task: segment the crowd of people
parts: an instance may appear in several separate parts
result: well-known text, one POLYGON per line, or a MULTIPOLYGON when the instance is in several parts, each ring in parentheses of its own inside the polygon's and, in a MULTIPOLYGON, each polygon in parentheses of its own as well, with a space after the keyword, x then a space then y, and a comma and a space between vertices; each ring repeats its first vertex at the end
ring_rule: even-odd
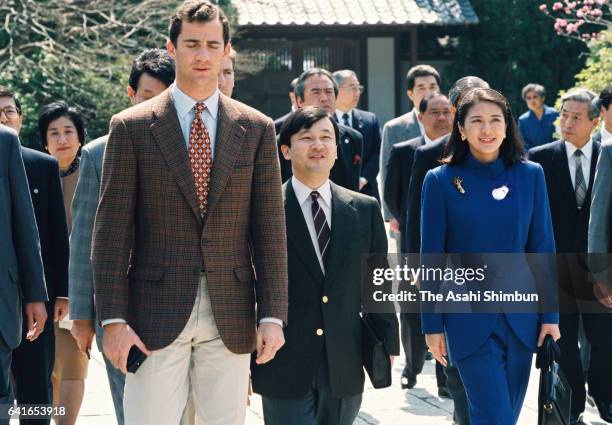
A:
MULTIPOLYGON (((364 389, 362 263, 364 254, 387 256, 389 236, 397 241, 398 251, 423 255, 462 253, 572 253, 557 259, 558 282, 547 282, 546 292, 559 301, 557 311, 447 314, 424 306, 422 312, 366 314, 393 362, 402 347, 405 363, 398 389, 413 389, 427 359, 435 360, 438 395, 454 400, 453 422, 460 425, 516 424, 523 404, 534 352, 548 334, 561 346, 560 365, 572 389, 571 424, 581 424, 586 401, 593 402, 603 420, 612 424, 612 288, 606 266, 593 273, 571 258, 612 252, 612 84, 598 94, 580 87, 564 94, 559 111, 545 104, 545 87, 530 82, 521 92, 528 110, 516 120, 504 95, 477 76, 462 77, 444 95, 439 72, 430 65, 414 65, 406 75, 407 95, 414 109, 380 126, 376 114, 357 108, 363 88, 354 70, 308 69, 289 84, 291 111, 276 121, 232 98, 236 52, 231 48, 229 23, 221 8, 207 0, 187 0, 171 15, 166 49, 146 49, 133 61, 126 93, 133 106, 113 116, 109 133, 86 144, 86 124, 79 110, 60 100, 41 107, 37 121, 42 152, 20 146, 18 137, 25 117, 17 93, 0 85, 0 337, 0 405, 50 405, 56 425, 77 423, 93 340, 103 354, 118 424, 243 424, 250 387, 262 396, 264 420, 267 425, 351 425, 358 415, 364 389)), ((20 418, 22 424, 50 422, 50 418, 20 418)))

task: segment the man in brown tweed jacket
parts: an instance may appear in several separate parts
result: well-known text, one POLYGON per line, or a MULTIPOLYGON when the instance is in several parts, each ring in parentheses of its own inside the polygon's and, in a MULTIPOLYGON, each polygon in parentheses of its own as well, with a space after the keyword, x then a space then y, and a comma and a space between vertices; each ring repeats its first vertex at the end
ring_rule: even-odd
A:
POLYGON ((176 62, 176 83, 157 97, 120 113, 113 118, 103 168, 100 202, 95 223, 92 256, 97 314, 104 327, 104 347, 107 357, 125 373, 129 349, 135 345, 148 356, 136 373, 127 375, 124 402, 126 424, 178 424, 191 387, 198 416, 211 424, 236 425, 244 423, 248 383, 249 353, 257 349, 257 363, 269 362, 284 342, 282 325, 287 319, 287 261, 284 211, 273 123, 264 115, 219 93, 217 77, 222 59, 230 53, 228 22, 221 9, 205 0, 187 0, 171 18, 167 49, 176 62))

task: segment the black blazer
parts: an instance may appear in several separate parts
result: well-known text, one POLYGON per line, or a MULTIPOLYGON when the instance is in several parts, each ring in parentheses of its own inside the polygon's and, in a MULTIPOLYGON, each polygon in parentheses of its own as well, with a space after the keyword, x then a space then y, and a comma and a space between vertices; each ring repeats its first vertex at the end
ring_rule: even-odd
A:
POLYGON ((400 224, 400 230, 404 228, 407 212, 407 204, 408 192, 412 169, 414 154, 418 147, 425 145, 425 140, 423 136, 406 141, 398 143, 392 147, 387 168, 386 179, 384 185, 384 201, 392 215, 397 218, 400 224))
MULTIPOLYGON (((273 398, 296 398, 305 395, 311 388, 325 349, 327 356, 332 397, 344 397, 363 393, 364 377, 361 352, 362 332, 360 315, 361 309, 361 262, 363 253, 387 253, 387 239, 379 204, 371 197, 352 192, 332 183, 332 210, 331 237, 326 274, 322 273, 304 217, 291 183, 284 184, 289 272, 289 311, 288 322, 285 332, 286 343, 277 353, 273 360, 263 365, 251 364, 254 392, 273 398), (323 329, 323 335, 317 335, 317 329, 323 329)), ((395 314, 370 314, 391 355, 399 354, 398 322, 395 314)))
POLYGON ((405 252, 412 253, 420 253, 420 227, 421 205, 421 196, 422 188, 426 173, 430 170, 439 166, 439 160, 443 157, 445 147, 449 137, 445 137, 439 141, 420 147, 415 150, 408 192, 405 224, 400 228, 401 232, 401 242, 402 250, 405 246, 405 252))
MULTIPOLYGON (((359 179, 362 163, 362 159, 363 139, 360 133, 349 127, 339 125, 338 157, 331 170, 330 179, 335 183, 341 186, 354 191, 359 191, 359 179)), ((281 152, 280 139, 277 135, 277 144, 280 163, 282 183, 286 182, 292 175, 291 162, 285 159, 281 152)))
POLYGON ((374 113, 354 108, 352 111, 352 128, 358 131, 363 136, 363 150, 361 176, 367 179, 368 183, 361 189, 361 193, 373 196, 380 202, 380 197, 377 180, 380 163, 381 133, 378 119, 374 113))
POLYGON ((291 111, 289 112, 281 117, 280 117, 275 120, 274 121, 275 129, 277 136, 280 132, 281 128, 285 121, 291 114, 294 111, 291 111))
POLYGON ((58 165, 57 161, 51 156, 22 146, 21 151, 28 181, 40 239, 42 257, 49 300, 48 307, 52 308, 56 297, 68 297, 68 279, 69 241, 64 204, 58 165))
POLYGON ((530 149, 528 155, 529 159, 540 164, 544 170, 546 181, 557 252, 564 253, 580 253, 587 252, 588 246, 588 229, 591 201, 591 194, 595 175, 595 171, 601 143, 593 142, 593 153, 591 159, 589 183, 585 200, 580 210, 576 203, 575 192, 572 182, 568 165, 568 160, 564 140, 553 142, 530 149))

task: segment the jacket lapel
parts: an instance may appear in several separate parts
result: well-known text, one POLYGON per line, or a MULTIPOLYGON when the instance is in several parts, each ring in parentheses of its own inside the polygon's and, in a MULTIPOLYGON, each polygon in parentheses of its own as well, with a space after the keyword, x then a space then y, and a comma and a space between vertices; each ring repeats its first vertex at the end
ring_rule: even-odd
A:
POLYGON ((304 265, 316 282, 322 284, 324 276, 321 270, 314 246, 301 208, 299 204, 290 179, 284 185, 284 202, 286 218, 286 227, 289 243, 293 245, 293 251, 304 265))
POLYGON ((352 118, 353 128, 358 130, 362 133, 364 126, 364 122, 362 116, 356 108, 353 108, 352 114, 352 118))
POLYGON ((153 107, 154 118, 150 127, 152 135, 162 154, 186 201, 190 206, 197 219, 201 221, 197 202, 195 186, 186 147, 175 107, 172 100, 170 88, 158 96, 156 104, 153 107))
POLYGON ((325 279, 325 286, 334 281, 339 273, 343 270, 344 263, 343 258, 346 258, 347 252, 347 248, 352 245, 351 240, 358 228, 357 217, 357 213, 351 204, 353 199, 348 192, 341 189, 331 181, 332 201, 332 212, 331 235, 329 254, 327 259, 325 279))
POLYGON ((575 192, 570 175, 566 150, 563 140, 559 140, 553 155, 553 168, 556 172, 559 179, 560 186, 560 190, 564 191, 567 198, 571 200, 573 206, 576 210, 577 206, 575 192))
POLYGON ((591 199, 591 194, 593 186, 596 169, 596 166, 598 159, 600 151, 600 146, 601 146, 599 142, 593 141, 593 147, 590 168, 590 173, 589 184, 587 194, 587 199, 591 199))
POLYGON ((240 112, 232 106, 230 101, 225 96, 221 94, 219 98, 219 105, 213 163, 210 181, 210 190, 208 196, 208 206, 207 211, 209 215, 214 209, 233 171, 235 162, 242 150, 246 129, 239 124, 240 112))

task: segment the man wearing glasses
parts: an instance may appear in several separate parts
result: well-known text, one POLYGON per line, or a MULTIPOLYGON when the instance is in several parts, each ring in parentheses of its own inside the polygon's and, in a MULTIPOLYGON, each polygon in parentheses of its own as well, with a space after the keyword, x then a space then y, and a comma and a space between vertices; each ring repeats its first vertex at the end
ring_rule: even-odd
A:
POLYGON ((363 137, 363 152, 362 165, 359 183, 360 192, 375 197, 380 203, 380 197, 376 178, 379 171, 379 162, 381 142, 381 136, 379 123, 376 114, 356 108, 364 88, 360 83, 354 71, 350 70, 339 70, 332 74, 339 88, 336 104, 335 117, 337 122, 345 126, 350 127, 360 132, 363 137))

